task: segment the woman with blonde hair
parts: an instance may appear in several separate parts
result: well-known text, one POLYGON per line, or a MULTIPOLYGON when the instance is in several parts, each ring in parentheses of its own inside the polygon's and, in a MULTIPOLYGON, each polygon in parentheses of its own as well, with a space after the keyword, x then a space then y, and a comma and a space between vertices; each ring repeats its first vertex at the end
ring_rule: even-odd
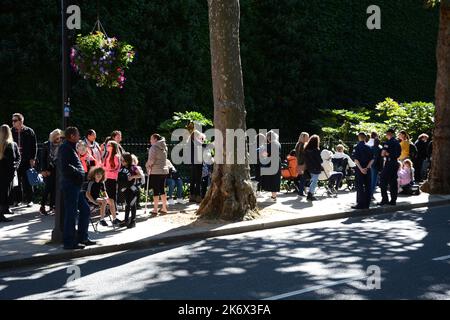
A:
POLYGON ((41 201, 40 213, 44 215, 48 214, 45 208, 46 203, 49 196, 50 196, 49 204, 50 210, 54 209, 55 203, 56 179, 56 168, 58 149, 62 142, 63 132, 59 129, 54 129, 49 135, 49 140, 44 143, 41 153, 40 158, 40 168, 41 174, 44 179, 45 186, 43 194, 41 201))
POLYGON ((11 222, 12 220, 5 217, 4 214, 12 214, 9 210, 9 196, 11 191, 16 170, 18 169, 21 160, 19 150, 17 144, 13 140, 12 133, 10 127, 5 124, 0 127, 0 202, 0 222, 11 222))

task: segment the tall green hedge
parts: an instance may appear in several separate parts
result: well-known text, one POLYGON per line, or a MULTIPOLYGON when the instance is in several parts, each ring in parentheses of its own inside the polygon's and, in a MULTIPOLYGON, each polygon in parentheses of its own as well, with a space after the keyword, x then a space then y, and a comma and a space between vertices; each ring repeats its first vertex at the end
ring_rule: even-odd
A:
MULTIPOLYGON (((244 76, 248 126, 256 128, 281 128, 282 139, 296 137, 300 130, 319 131, 312 122, 319 116, 317 109, 369 107, 389 96, 398 101, 433 101, 435 78, 435 50, 438 22, 437 10, 425 10, 420 0, 331 0, 317 1, 295 0, 241 0, 241 52, 244 76), (366 8, 372 4, 380 5, 382 12, 382 30, 370 31, 366 28, 366 8)), ((100 0, 100 16, 107 33, 125 40, 136 48, 135 62, 127 72, 127 82, 124 90, 98 88, 91 82, 72 74, 71 92, 73 112, 71 123, 85 130, 93 126, 101 137, 118 128, 123 130, 125 137, 147 136, 176 111, 196 110, 212 118, 213 110, 210 67, 207 0, 127 0, 100 0)), ((3 0, 0 16, 0 68, 1 72, 0 101, 0 122, 10 122, 10 114, 15 111, 24 112, 28 125, 35 128, 40 140, 44 140, 53 128, 60 126, 60 34, 59 1, 51 0, 18 1, 3 0)), ((96 1, 74 0, 68 2, 80 5, 82 12, 82 34, 90 33, 96 18, 96 1)), ((72 42, 77 33, 71 33, 72 42)))

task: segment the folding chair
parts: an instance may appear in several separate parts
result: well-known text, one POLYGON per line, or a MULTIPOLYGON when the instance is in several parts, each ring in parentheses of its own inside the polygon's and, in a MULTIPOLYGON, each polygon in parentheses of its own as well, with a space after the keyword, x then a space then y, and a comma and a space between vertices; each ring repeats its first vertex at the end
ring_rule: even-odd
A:
POLYGON ((326 178, 326 179, 319 180, 318 185, 319 187, 323 187, 325 190, 325 192, 321 195, 323 196, 327 194, 328 196, 337 197, 337 191, 334 187, 330 185, 330 178, 327 173, 326 171, 321 171, 325 174, 326 178))
MULTIPOLYGON (((98 225, 101 219, 100 212, 100 206, 98 205, 89 203, 90 209, 90 222, 95 232, 98 233, 98 225)), ((105 214, 105 218, 108 217, 114 230, 118 227, 111 222, 113 222, 109 208, 109 204, 106 208, 105 214)))

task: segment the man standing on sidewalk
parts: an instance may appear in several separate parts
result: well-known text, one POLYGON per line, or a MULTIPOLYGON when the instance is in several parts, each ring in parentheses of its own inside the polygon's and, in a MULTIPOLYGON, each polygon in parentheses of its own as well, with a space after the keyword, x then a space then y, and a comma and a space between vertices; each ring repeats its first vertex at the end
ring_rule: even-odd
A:
POLYGON ((21 162, 18 171, 18 178, 19 184, 14 193, 14 202, 24 202, 28 207, 32 206, 33 189, 28 180, 27 174, 27 170, 34 167, 37 153, 37 140, 34 130, 24 125, 24 116, 19 113, 15 113, 12 117, 13 128, 12 129, 12 133, 14 141, 18 145, 21 158, 21 162))
POLYGON ((358 138, 359 142, 354 149, 352 157, 356 165, 356 179, 355 179, 357 195, 357 202, 356 206, 351 207, 354 209, 368 209, 370 205, 371 195, 371 167, 373 163, 374 157, 371 148, 365 143, 366 139, 366 133, 359 133, 358 138))
POLYGON ((84 181, 85 173, 84 169, 76 151, 76 144, 80 139, 80 135, 78 129, 74 127, 68 127, 65 132, 66 141, 59 147, 58 154, 58 160, 59 164, 57 167, 60 172, 60 184, 64 201, 64 228, 63 235, 64 249, 82 249, 86 246, 96 244, 88 238, 88 232, 90 209, 85 197, 81 190, 82 185, 84 181), (78 226, 78 232, 76 236, 75 226, 78 212, 79 209, 78 226))
POLYGON ((381 156, 385 158, 385 164, 380 174, 380 185, 382 196, 382 201, 377 205, 381 205, 380 206, 389 204, 392 205, 396 205, 396 203, 398 192, 398 181, 397 183, 399 165, 398 160, 401 154, 401 147, 399 141, 395 137, 395 131, 392 129, 388 129, 386 135, 388 141, 383 144, 383 148, 381 156), (389 201, 387 190, 389 184, 389 186, 391 197, 391 201, 389 201))

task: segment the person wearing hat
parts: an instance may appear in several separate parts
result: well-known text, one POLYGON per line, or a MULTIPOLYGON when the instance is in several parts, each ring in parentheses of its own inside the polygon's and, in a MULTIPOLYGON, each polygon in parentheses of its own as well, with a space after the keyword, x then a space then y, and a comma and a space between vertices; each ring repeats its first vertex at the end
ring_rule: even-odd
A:
POLYGON ((355 147, 353 151, 352 157, 356 165, 356 179, 355 179, 357 195, 357 204, 351 207, 354 209, 368 209, 370 205, 371 193, 371 167, 375 158, 371 149, 366 143, 367 134, 360 132, 358 136, 359 143, 355 147))
POLYGON ((398 192, 397 175, 399 165, 398 164, 398 159, 401 154, 401 147, 399 142, 395 137, 395 130, 391 129, 386 130, 386 135, 387 141, 383 145, 381 156, 385 158, 385 164, 380 174, 380 185, 382 197, 381 202, 377 205, 396 205, 397 196, 398 192), (388 185, 389 187, 391 196, 391 200, 389 201, 387 190, 388 185))

